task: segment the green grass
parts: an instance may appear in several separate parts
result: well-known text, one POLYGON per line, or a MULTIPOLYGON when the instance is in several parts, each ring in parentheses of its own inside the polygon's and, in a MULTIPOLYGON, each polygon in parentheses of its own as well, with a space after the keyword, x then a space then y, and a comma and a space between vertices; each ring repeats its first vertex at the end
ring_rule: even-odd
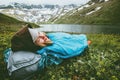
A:
MULTIPOLYGON (((116 25, 116 24, 120 25, 120 16, 119 12, 120 14, 120 8, 119 10, 120 5, 120 1, 118 0, 110 0, 110 1, 103 3, 96 3, 96 4, 91 6, 87 8, 85 8, 79 11, 76 11, 78 9, 75 9, 67 13, 65 13, 67 14, 61 17, 61 18, 56 21, 55 22, 55 23, 68 24, 72 24, 70 23, 77 24, 112 24, 116 25), (101 7, 101 9, 91 14, 86 16, 85 14, 95 9, 97 7, 101 7), (76 12, 74 14, 70 15, 70 14, 74 12, 75 10, 76 12), (80 16, 81 15, 83 16, 80 16)), ((48 20, 52 22, 55 20, 53 19, 48 20)))
MULTIPOLYGON (((119 34, 86 34, 88 38, 88 39, 92 41, 92 43, 89 47, 89 49, 85 51, 82 55, 68 59, 64 60, 60 65, 53 65, 46 68, 45 69, 41 75, 40 73, 31 78, 33 80, 69 80, 120 80, 120 62, 119 64, 120 58, 120 39, 119 34)), ((3 32, 5 33, 0 33, 0 76, 1 80, 8 80, 10 79, 7 73, 6 66, 5 62, 4 64, 4 59, 3 52, 5 49, 10 47, 10 42, 11 38, 14 33, 15 32, 3 32)))

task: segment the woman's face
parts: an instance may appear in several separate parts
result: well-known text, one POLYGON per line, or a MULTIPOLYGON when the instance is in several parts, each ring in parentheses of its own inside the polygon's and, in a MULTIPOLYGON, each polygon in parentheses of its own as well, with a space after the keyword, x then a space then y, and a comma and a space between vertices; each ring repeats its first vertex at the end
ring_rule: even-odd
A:
POLYGON ((38 32, 38 36, 36 40, 35 39, 35 44, 39 46, 46 46, 46 43, 52 41, 49 39, 48 38, 45 34, 45 33, 40 32, 39 34, 38 32))

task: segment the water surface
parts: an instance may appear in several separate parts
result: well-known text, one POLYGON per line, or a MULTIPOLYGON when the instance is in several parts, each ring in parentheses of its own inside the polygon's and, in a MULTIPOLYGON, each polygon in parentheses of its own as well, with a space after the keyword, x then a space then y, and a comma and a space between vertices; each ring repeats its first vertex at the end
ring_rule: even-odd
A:
POLYGON ((39 26, 41 27, 37 29, 40 31, 51 32, 61 32, 76 33, 109 33, 120 34, 120 26, 116 25, 83 25, 69 24, 43 24, 39 26))

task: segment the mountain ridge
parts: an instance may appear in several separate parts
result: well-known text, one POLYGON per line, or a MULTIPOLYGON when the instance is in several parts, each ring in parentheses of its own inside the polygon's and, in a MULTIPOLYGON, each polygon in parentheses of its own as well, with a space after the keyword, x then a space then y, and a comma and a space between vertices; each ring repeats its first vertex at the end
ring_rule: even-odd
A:
POLYGON ((50 4, 36 4, 38 5, 34 4, 30 4, 20 3, 15 2, 7 5, 0 5, 0 9, 7 9, 12 8, 10 9, 15 8, 21 8, 19 9, 24 8, 29 9, 38 8, 36 9, 46 8, 50 8, 51 9, 56 8, 60 8, 62 6, 70 6, 74 7, 78 5, 74 4, 64 5, 59 5, 55 4, 57 5, 52 4, 54 5, 50 4))
POLYGON ((56 21, 53 20, 55 19, 51 19, 50 22, 54 22, 56 24, 72 24, 70 23, 75 24, 114 24, 118 25, 116 24, 120 25, 119 18, 120 20, 120 13, 119 15, 120 9, 119 11, 120 4, 119 0, 109 0, 104 2, 92 3, 94 2, 90 3, 90 2, 83 6, 88 6, 83 8, 84 9, 80 9, 81 7, 75 9, 70 12, 70 11, 61 17, 59 19, 58 17, 56 21), (95 9, 99 8, 101 9, 97 10, 95 9), (73 13, 73 14, 70 13, 74 12, 73 13), (91 5, 88 4, 93 4, 91 5))
POLYGON ((1 6, 0 12, 7 15, 15 18, 22 21, 31 22, 37 24, 41 24, 43 22, 45 23, 46 22, 52 17, 64 14, 65 13, 77 6, 77 5, 72 4, 68 5, 61 6, 59 5, 33 5, 21 4, 16 3, 8 5, 4 6, 6 5, 1 6), (13 7, 10 7, 11 6, 13 7))

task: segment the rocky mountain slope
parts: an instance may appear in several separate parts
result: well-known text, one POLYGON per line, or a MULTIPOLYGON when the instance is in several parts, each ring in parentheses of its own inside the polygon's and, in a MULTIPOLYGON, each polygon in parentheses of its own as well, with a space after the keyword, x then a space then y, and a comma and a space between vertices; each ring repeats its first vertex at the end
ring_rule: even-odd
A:
POLYGON ((118 0, 91 0, 90 2, 85 5, 83 5, 74 9, 70 11, 64 15, 55 19, 53 18, 49 21, 52 22, 56 23, 69 24, 120 24, 120 1, 118 0))
POLYGON ((15 18, 22 21, 35 23, 38 24, 45 22, 47 22, 50 18, 60 16, 58 15, 63 15, 67 12, 71 10, 76 7, 78 6, 74 4, 64 5, 60 6, 62 5, 50 5, 46 4, 40 5, 42 4, 38 5, 31 5, 19 3, 11 3, 13 4, 5 5, 1 5, 0 8, 0 12, 7 15, 15 18))

